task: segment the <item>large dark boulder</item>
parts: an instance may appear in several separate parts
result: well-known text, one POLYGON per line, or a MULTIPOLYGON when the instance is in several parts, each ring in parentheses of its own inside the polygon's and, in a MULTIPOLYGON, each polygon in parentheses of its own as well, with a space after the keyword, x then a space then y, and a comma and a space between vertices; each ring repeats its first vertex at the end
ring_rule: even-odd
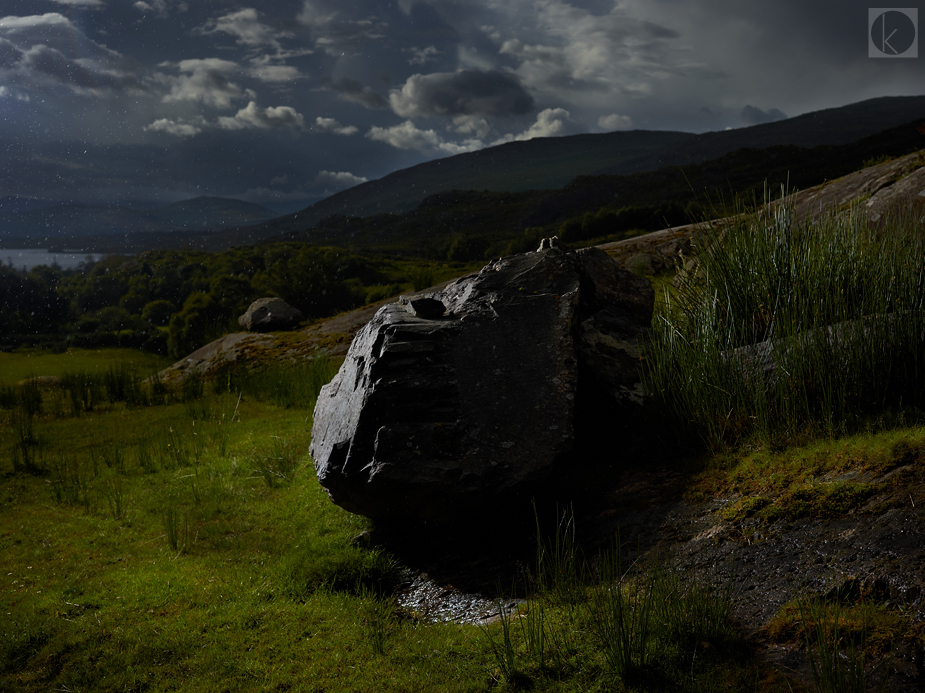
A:
POLYGON ((653 292, 649 282, 624 270, 597 248, 570 253, 554 248, 493 261, 479 272, 448 285, 442 292, 384 306, 356 337, 337 376, 323 388, 315 410, 311 452, 319 478, 335 502, 350 511, 376 518, 451 519, 531 492, 573 451, 579 377, 601 380, 594 387, 625 404, 638 387, 636 337, 652 317, 653 292))

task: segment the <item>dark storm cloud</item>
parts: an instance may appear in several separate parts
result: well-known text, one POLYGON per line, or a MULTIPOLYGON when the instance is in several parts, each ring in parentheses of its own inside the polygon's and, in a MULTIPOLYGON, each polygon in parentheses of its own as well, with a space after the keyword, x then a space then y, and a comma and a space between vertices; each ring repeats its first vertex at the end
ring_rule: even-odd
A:
POLYGON ((567 0, 567 4, 586 11, 595 16, 603 16, 609 14, 613 9, 615 5, 615 0, 567 0))
POLYGON ((46 77, 50 77, 64 84, 69 84, 80 87, 94 87, 94 73, 73 61, 69 59, 59 51, 44 45, 36 45, 28 50, 24 55, 21 64, 22 68, 27 71, 36 72, 46 77))
POLYGON ((125 57, 88 38, 71 20, 58 13, 47 13, 43 15, 0 18, 0 69, 7 68, 2 75, 6 81, 25 89, 45 88, 51 86, 65 87, 81 93, 142 88, 142 83, 125 57))
POLYGON ((347 78, 342 78, 335 81, 324 79, 323 83, 327 88, 345 100, 361 105, 368 109, 385 109, 389 108, 389 102, 382 96, 368 86, 365 86, 354 80, 347 78))
POLYGON ((0 69, 13 67, 18 62, 22 56, 22 52, 18 49, 9 41, 3 38, 0 38, 0 69))
POLYGON ((432 73, 427 75, 417 74, 411 76, 400 90, 393 90, 390 95, 390 103, 394 112, 403 117, 430 116, 472 116, 503 117, 513 115, 524 115, 534 108, 534 99, 513 76, 494 71, 463 70, 455 73, 432 73))
POLYGON ((753 125, 771 122, 784 119, 788 116, 777 108, 773 108, 766 111, 750 105, 746 105, 740 112, 741 119, 747 125, 753 125))
POLYGON ((77 89, 122 89, 142 86, 134 75, 117 70, 106 70, 97 65, 86 66, 80 62, 70 59, 58 50, 42 45, 37 45, 25 52, 20 63, 21 70, 31 79, 48 80, 77 89))
POLYGON ((856 0, 753 2, 735 0, 468 0, 267 0, 257 3, 215 0, 0 0, 0 194, 118 199, 120 195, 168 201, 198 194, 237 196, 259 202, 296 205, 362 179, 372 179, 428 159, 515 140, 594 131, 637 128, 700 131, 737 127, 883 95, 922 93, 920 61, 867 59, 867 6, 856 0))

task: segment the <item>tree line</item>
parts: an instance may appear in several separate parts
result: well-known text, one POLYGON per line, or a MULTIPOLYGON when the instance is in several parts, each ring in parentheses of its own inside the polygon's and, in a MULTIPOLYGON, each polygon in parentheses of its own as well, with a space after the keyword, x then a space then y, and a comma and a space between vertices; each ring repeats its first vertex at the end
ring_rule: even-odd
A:
POLYGON ((238 330, 237 319, 257 297, 278 296, 300 310, 307 320, 333 315, 395 294, 409 288, 424 288, 433 282, 435 268, 428 263, 358 255, 342 249, 293 243, 281 243, 237 248, 220 253, 194 251, 154 250, 133 257, 109 256, 97 262, 84 262, 75 271, 41 265, 25 272, 0 264, 0 347, 11 348, 24 344, 43 346, 133 346, 179 358, 219 335, 238 330))

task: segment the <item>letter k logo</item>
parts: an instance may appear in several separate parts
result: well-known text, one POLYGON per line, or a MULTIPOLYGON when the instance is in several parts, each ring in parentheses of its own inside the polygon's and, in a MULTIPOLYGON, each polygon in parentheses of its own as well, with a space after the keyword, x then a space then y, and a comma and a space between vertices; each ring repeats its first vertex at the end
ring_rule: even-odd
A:
POLYGON ((869 51, 869 57, 884 58, 918 58, 918 43, 917 28, 918 12, 917 8, 896 9, 882 8, 869 8, 869 31, 868 35, 869 51))

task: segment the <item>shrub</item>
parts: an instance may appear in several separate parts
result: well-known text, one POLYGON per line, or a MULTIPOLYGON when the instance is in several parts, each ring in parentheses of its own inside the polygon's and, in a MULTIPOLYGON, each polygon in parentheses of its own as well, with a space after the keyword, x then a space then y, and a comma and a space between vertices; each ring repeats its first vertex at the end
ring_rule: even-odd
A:
POLYGON ((151 302, 145 305, 142 311, 142 319, 153 325, 162 327, 168 325, 171 317, 176 311, 176 307, 171 301, 160 299, 151 302))

